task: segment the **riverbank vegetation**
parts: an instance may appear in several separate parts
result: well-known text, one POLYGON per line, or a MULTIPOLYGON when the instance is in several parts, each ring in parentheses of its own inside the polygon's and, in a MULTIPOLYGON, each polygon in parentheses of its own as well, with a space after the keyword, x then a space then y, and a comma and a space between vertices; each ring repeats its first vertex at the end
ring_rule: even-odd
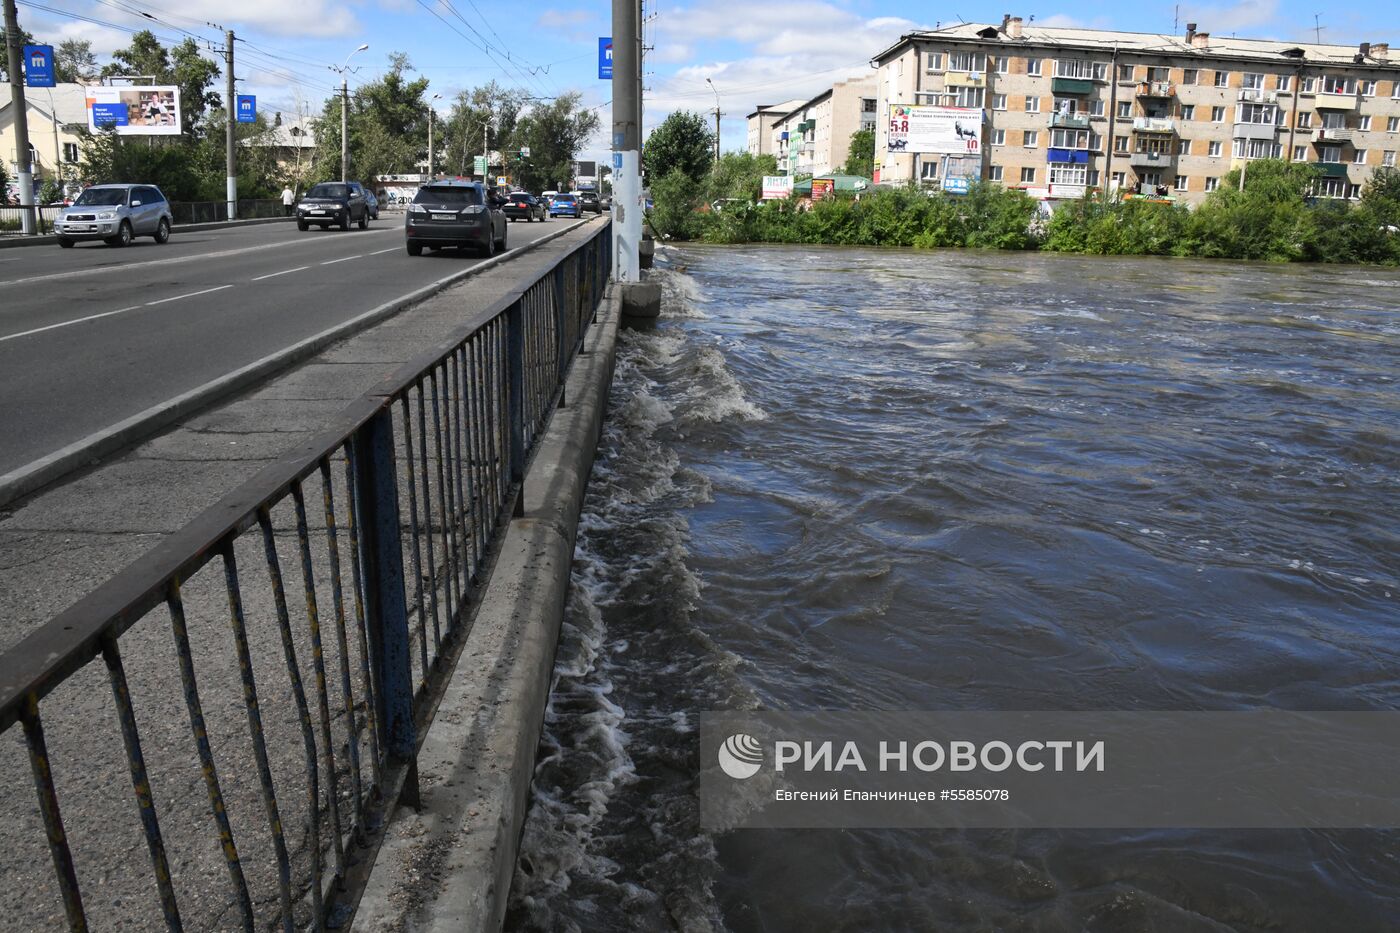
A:
POLYGON ((782 200, 758 204, 762 175, 777 173, 772 157, 730 153, 694 178, 678 167, 650 182, 655 207, 648 217, 652 230, 665 238, 720 243, 758 242, 931 248, 958 247, 1034 250, 1099 255, 1141 255, 1400 265, 1400 172, 1378 169, 1356 202, 1312 197, 1319 173, 1316 165, 1264 159, 1250 162, 1243 191, 1238 171, 1231 172, 1205 202, 1192 210, 1175 203, 1090 195, 1079 201, 1062 203, 1048 219, 1040 213, 1040 203, 1020 190, 989 183, 974 184, 966 195, 926 192, 915 187, 877 188, 820 201, 782 200))

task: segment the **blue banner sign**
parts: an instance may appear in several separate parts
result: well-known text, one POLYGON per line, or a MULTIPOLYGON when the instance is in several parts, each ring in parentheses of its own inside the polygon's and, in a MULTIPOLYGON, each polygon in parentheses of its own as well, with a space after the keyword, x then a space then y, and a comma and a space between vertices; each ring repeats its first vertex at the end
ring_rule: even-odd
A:
POLYGON ((603 80, 611 80, 613 76, 613 41, 611 37, 598 37, 598 79, 603 80))
POLYGON ((56 86, 53 46, 45 45, 27 45, 23 48, 25 84, 30 87, 38 87, 51 88, 56 86))
POLYGON ((236 122, 241 123, 252 123, 256 122, 256 99, 254 95, 238 95, 236 99, 236 106, 237 110, 236 117, 236 122))
POLYGON ((970 179, 965 176, 953 176, 943 178, 943 189, 949 193, 960 194, 964 194, 968 193, 970 186, 970 179))
POLYGON ((91 107, 92 124, 100 128, 110 128, 129 125, 128 114, 128 105, 120 102, 114 103, 108 103, 94 102, 91 107))

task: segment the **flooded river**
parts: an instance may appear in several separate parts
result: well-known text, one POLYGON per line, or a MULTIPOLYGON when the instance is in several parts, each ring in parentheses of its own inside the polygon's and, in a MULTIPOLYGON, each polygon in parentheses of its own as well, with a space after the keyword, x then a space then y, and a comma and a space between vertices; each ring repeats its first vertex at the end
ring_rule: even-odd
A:
POLYGON ((981 253, 754 247, 663 249, 657 265, 667 296, 659 328, 623 338, 608 429, 585 509, 569 609, 509 918, 511 930, 954 931, 1375 931, 1400 929, 1400 831, 741 831, 711 836, 698 826, 698 714, 706 709, 1009 710, 1358 710, 1400 707, 1400 272, 1364 269, 981 253))

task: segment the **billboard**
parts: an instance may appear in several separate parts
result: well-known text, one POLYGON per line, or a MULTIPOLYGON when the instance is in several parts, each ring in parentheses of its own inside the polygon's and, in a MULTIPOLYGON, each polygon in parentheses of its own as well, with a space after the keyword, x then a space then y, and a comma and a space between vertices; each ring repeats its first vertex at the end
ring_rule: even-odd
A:
POLYGON ((54 53, 51 45, 24 45, 23 50, 24 73, 26 86, 49 88, 55 87, 54 53))
POLYGON ((835 180, 831 178, 814 178, 812 181, 812 200, 823 200, 833 198, 835 189, 835 180))
POLYGON ((611 37, 598 37, 598 80, 611 80, 613 76, 613 42, 611 37))
POLYGON ((110 129, 121 135, 179 135, 181 131, 179 88, 175 86, 90 86, 85 89, 89 129, 94 132, 110 129))
POLYGON ((761 194, 763 200, 787 198, 791 196, 793 188, 793 176, 763 176, 761 194))
POLYGON ((889 152, 924 153, 980 153, 984 113, 980 109, 898 104, 890 107, 887 148, 889 152))
POLYGON ((236 123, 256 123, 256 97, 252 95, 236 95, 236 123))

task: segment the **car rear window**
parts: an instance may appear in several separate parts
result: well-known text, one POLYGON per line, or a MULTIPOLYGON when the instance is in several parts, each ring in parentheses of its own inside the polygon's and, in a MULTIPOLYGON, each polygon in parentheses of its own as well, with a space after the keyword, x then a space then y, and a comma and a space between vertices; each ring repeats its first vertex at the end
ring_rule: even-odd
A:
POLYGON ((308 197, 315 198, 342 198, 347 196, 347 186, 342 184, 330 184, 324 183, 313 186, 307 194, 308 197))
POLYGON ((577 199, 572 195, 556 195, 554 198, 555 201, 566 203, 572 203, 577 199))
POLYGON ((479 190, 474 187, 443 186, 443 187, 426 186, 419 189, 414 199, 414 203, 429 203, 475 205, 482 203, 479 190))

